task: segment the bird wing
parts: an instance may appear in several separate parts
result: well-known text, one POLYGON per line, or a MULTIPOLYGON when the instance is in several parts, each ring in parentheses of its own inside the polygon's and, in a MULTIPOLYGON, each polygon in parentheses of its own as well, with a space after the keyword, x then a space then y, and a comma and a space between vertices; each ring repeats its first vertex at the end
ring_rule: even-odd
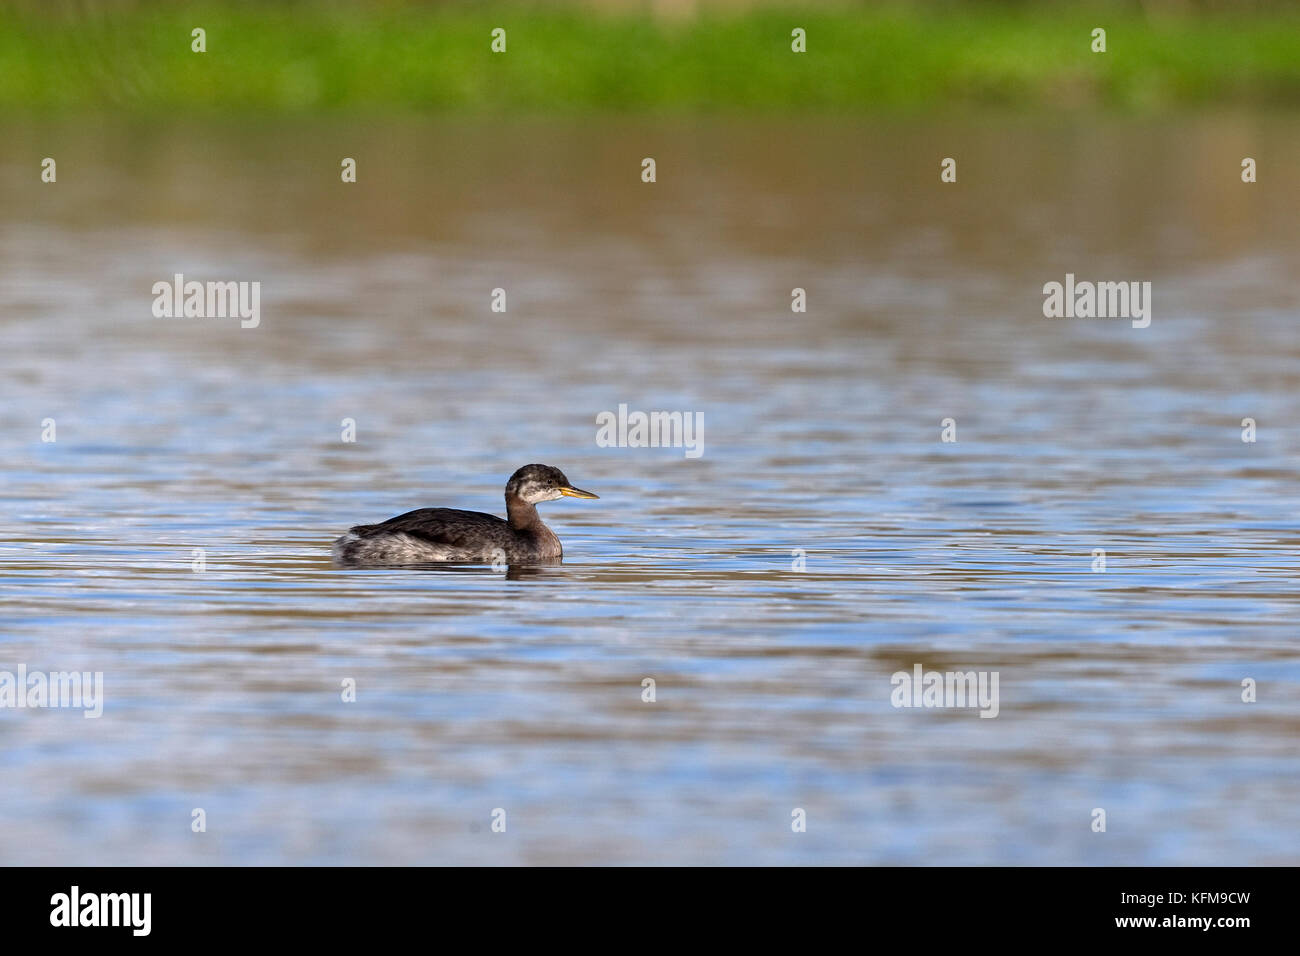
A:
POLYGON ((485 538, 494 539, 508 529, 507 521, 489 514, 448 508, 424 508, 396 516, 378 524, 356 527, 351 530, 362 537, 370 537, 378 534, 403 533, 415 538, 452 547, 463 547, 482 544, 485 538))

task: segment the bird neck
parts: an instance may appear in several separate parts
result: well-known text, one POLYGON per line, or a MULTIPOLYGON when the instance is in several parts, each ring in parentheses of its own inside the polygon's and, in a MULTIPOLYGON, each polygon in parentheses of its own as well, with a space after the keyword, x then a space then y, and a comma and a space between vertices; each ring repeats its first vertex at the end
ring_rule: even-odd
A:
POLYGON ((534 505, 515 495, 507 494, 506 499, 507 520, 510 527, 517 531, 544 529, 545 527, 534 505))

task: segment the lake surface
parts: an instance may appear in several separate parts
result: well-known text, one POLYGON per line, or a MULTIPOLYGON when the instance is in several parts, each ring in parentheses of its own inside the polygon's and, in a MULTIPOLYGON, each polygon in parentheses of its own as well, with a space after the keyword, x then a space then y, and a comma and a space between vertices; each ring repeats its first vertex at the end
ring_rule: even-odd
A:
POLYGON ((0 147, 0 670, 103 672, 103 716, 72 709, 0 709, 0 864, 1300 864, 1300 494, 1299 190, 1300 120, 1284 115, 1229 113, 1156 119, 991 116, 924 120, 464 120, 10 123, 0 147), (600 501, 557 500, 540 508, 566 547, 561 567, 344 571, 330 566, 329 543, 349 527, 429 505, 501 512, 505 478, 532 461, 555 464, 600 501), (1044 318, 1042 286, 1070 273, 1082 280, 1152 282, 1152 320, 1044 318), (260 281, 260 320, 153 317, 151 286, 178 273, 196 281, 260 281), (891 674, 924 670, 998 672, 1000 711, 893 707, 891 674), (703 413, 703 450, 597 446, 595 416, 619 408, 703 413), (939 183, 940 159, 957 159, 958 182, 939 183), (1240 182, 1244 156, 1259 161, 1259 183, 1240 182), (358 183, 340 182, 342 158, 357 159, 358 183), (57 159, 57 183, 39 182, 45 156, 57 159), (657 159, 657 182, 640 181, 645 156, 657 159), (791 312, 793 288, 806 289, 807 313, 791 312))

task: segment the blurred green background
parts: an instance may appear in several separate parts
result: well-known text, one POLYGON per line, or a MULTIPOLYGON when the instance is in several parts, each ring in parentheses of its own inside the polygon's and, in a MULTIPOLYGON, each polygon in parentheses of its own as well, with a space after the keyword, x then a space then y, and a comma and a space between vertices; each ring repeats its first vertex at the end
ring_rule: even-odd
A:
POLYGON ((658 2, 440 3, 245 3, 60 2, 21 0, 0 10, 0 109, 10 113, 118 109, 146 112, 266 111, 273 113, 452 111, 575 112, 819 111, 823 112, 906 111, 969 105, 1056 109, 1100 107, 1139 112, 1203 104, 1295 105, 1300 102, 1300 11, 1295 3, 1258 2, 990 3, 825 3, 812 5, 668 0, 658 2), (490 51, 490 32, 499 26, 507 31, 507 53, 490 51), (806 29, 807 53, 791 53, 791 30, 806 29), (1107 53, 1091 52, 1091 30, 1106 29, 1107 53), (206 53, 191 52, 191 30, 206 30, 206 53))

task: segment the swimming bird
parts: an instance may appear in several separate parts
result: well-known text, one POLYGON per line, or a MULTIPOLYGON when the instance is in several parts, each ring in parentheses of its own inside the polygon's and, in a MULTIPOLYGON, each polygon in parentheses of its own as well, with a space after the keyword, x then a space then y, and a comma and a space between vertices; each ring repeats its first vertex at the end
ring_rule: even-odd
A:
POLYGON ((443 562, 472 563, 493 562, 522 563, 554 560, 563 556, 559 538, 543 523, 534 505, 563 497, 597 499, 598 495, 575 488, 558 468, 541 464, 529 464, 518 469, 505 485, 506 520, 484 513, 444 508, 417 509, 376 524, 355 526, 334 542, 332 553, 337 564, 348 566, 392 566, 443 562))

